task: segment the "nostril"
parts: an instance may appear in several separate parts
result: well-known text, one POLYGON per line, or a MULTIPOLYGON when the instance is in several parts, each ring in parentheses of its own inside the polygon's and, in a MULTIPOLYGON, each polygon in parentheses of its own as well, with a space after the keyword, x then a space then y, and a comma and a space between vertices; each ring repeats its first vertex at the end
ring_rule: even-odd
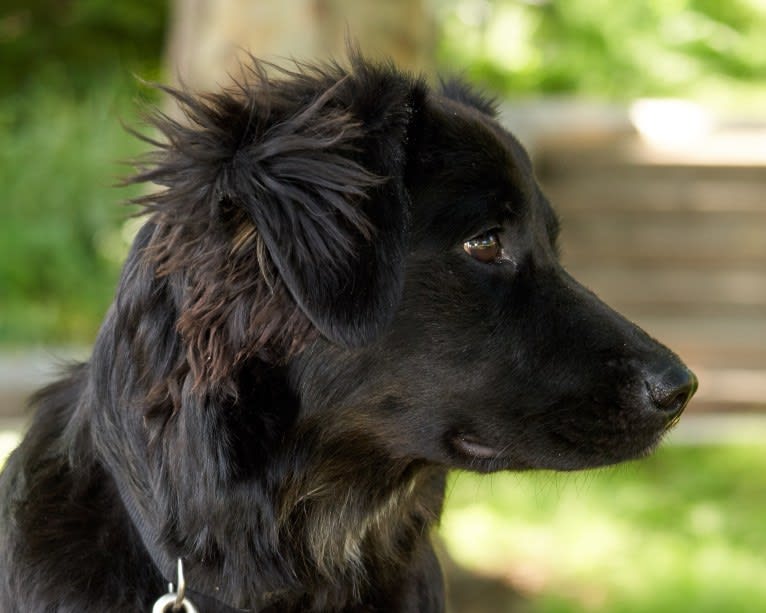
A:
POLYGON ((698 383, 696 376, 684 366, 679 364, 671 367, 659 374, 651 377, 647 381, 647 386, 654 405, 656 409, 672 416, 680 414, 697 389, 698 383))
POLYGON ((668 397, 655 400, 656 405, 663 411, 673 414, 677 414, 684 408, 691 396, 691 392, 689 388, 685 388, 667 396, 668 397))

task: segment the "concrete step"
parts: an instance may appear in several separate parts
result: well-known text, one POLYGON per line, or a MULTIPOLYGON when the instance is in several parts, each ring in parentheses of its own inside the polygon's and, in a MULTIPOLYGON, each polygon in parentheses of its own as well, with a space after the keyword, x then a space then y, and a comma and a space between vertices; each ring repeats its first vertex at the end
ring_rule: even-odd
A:
POLYGON ((653 336, 669 346, 693 367, 709 370, 728 369, 746 369, 766 372, 766 314, 736 317, 724 315, 689 314, 681 316, 647 314, 640 311, 625 308, 621 311, 629 318, 637 323, 653 336))
POLYGON ((49 348, 21 349, 15 351, 7 350, 0 354, 0 418, 17 418, 26 414, 26 407, 29 396, 38 389, 55 380, 59 374, 71 362, 86 359, 89 354, 89 349, 74 347, 53 347, 49 348))
POLYGON ((682 147, 664 149, 647 145, 640 137, 623 134, 615 134, 610 138, 595 139, 591 141, 576 139, 565 140, 555 139, 539 143, 535 150, 535 163, 539 176, 546 178, 558 178, 587 175, 637 178, 650 176, 655 179, 672 178, 679 180, 693 178, 720 179, 728 181, 758 181, 766 165, 766 130, 730 131, 712 136, 702 142, 682 147))
POLYGON ((736 269, 682 268, 678 266, 652 265, 638 266, 634 260, 630 265, 616 261, 605 263, 575 261, 568 268, 581 283, 592 289, 608 303, 627 311, 648 314, 685 316, 692 314, 729 315, 734 317, 745 316, 755 316, 766 313, 766 266, 747 269, 736 269))
POLYGON ((562 250, 566 262, 573 267, 586 264, 623 262, 628 263, 652 263, 663 267, 676 268, 680 266, 728 269, 732 267, 753 268, 766 265, 766 217, 759 214, 721 213, 709 214, 672 211, 651 215, 642 212, 622 211, 602 215, 590 214, 572 214, 564 208, 560 212, 564 226, 561 238, 562 250))
POLYGON ((764 412, 766 408, 766 369, 743 369, 723 368, 715 369, 700 367, 695 370, 700 382, 700 386, 689 407, 689 411, 695 413, 721 413, 738 414, 764 412))
POLYGON ((556 208, 571 216, 577 213, 599 214, 626 211, 639 212, 644 215, 663 212, 732 213, 754 214, 753 220, 762 220, 766 215, 766 198, 764 191, 766 169, 759 176, 745 181, 722 176, 716 180, 705 177, 681 177, 675 176, 632 179, 610 173, 598 173, 589 171, 565 177, 541 176, 544 191, 556 208))

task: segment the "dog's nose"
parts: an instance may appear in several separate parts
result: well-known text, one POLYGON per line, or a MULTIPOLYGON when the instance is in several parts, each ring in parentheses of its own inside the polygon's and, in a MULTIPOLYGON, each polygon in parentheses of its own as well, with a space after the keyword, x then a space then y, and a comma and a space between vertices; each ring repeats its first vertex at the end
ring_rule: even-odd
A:
POLYGON ((658 368, 646 378, 646 383, 654 409, 667 415, 671 419, 680 415, 697 389, 698 381, 695 375, 681 363, 675 361, 658 368))

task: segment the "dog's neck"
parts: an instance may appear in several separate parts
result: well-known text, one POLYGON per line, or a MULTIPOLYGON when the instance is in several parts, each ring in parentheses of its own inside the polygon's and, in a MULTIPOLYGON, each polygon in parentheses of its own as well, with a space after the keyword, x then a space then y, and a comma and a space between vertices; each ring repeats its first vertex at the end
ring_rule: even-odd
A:
MULTIPOLYGON (((295 428, 291 421, 298 410, 290 406, 267 406, 275 394, 263 392, 285 384, 273 376, 259 382, 228 406, 184 406, 163 425, 162 446, 148 450, 145 468, 131 475, 122 473, 125 455, 110 463, 125 506, 156 568, 168 581, 173 578, 177 556, 184 559, 189 589, 236 608, 255 611, 275 600, 300 610, 323 610, 364 601, 371 587, 395 583, 440 513, 444 487, 444 469, 409 460, 395 460, 387 456, 381 446, 362 437, 331 436, 310 424, 295 428), (153 474, 153 482, 135 483, 136 476, 153 474)), ((279 398, 289 397, 282 388, 279 398)))
MULTIPOLYGON (((189 541, 207 539, 204 550, 217 552, 216 557, 186 556, 187 580, 191 590, 223 603, 235 610, 259 611, 276 603, 285 603, 297 609, 318 610, 339 608, 346 604, 363 602, 370 585, 383 585, 397 580, 396 573, 408 565, 414 550, 440 513, 444 474, 441 469, 414 465, 370 471, 361 466, 350 480, 334 481, 334 460, 325 459, 291 481, 273 500, 261 500, 258 507, 247 509, 235 504, 229 505, 231 522, 227 528, 228 540, 224 541, 202 532, 176 535, 189 541), (259 524, 259 519, 275 512, 272 505, 276 508, 276 525, 259 524), (311 603, 305 600, 311 594, 311 603)), ((154 539, 161 540, 162 531, 145 520, 142 512, 125 505, 146 543, 154 539)), ((168 549, 153 547, 150 551, 154 563, 166 579, 171 580, 175 561, 168 549)))

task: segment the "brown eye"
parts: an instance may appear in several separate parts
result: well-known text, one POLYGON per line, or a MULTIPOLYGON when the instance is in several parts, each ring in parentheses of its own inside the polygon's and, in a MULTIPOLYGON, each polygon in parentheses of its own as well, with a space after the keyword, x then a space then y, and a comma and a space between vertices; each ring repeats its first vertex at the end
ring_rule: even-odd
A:
POLYGON ((464 242, 463 248, 466 253, 478 261, 485 263, 492 263, 500 260, 503 254, 503 250, 498 235, 497 231, 490 231, 464 242))

